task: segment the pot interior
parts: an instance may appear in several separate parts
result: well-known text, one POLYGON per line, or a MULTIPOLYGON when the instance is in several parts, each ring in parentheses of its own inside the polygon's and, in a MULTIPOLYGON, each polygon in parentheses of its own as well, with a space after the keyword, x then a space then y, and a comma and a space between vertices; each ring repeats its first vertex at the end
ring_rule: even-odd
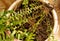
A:
MULTIPOLYGON (((22 1, 22 4, 18 5, 16 9, 15 8, 15 12, 20 13, 18 14, 22 14, 23 21, 25 18, 28 19, 28 22, 24 23, 23 25, 25 29, 27 29, 28 32, 34 32, 32 33, 36 34, 34 41, 43 41, 41 40, 45 41, 50 35, 53 30, 54 26, 54 20, 52 12, 53 8, 51 7, 47 4, 43 2, 37 1, 33 0, 35 1, 31 1, 24 3, 22 1)), ((22 29, 21 29, 22 31, 24 30, 22 29)))

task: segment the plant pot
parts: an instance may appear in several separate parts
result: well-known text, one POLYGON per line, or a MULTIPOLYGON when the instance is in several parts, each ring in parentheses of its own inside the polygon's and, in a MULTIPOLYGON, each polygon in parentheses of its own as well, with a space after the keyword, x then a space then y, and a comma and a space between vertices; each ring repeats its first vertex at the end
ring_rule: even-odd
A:
MULTIPOLYGON (((58 39, 58 38, 57 34, 59 29, 58 24, 58 20, 57 15, 54 9, 53 8, 52 12, 54 20, 54 28, 52 32, 54 36, 54 38, 58 39)), ((9 8, 8 10, 16 10, 16 9, 18 6, 19 5, 22 3, 22 0, 16 0, 9 8)), ((49 4, 49 2, 44 0, 42 1, 45 2, 47 4, 49 4)), ((51 41, 51 40, 47 38, 45 41, 51 41)))

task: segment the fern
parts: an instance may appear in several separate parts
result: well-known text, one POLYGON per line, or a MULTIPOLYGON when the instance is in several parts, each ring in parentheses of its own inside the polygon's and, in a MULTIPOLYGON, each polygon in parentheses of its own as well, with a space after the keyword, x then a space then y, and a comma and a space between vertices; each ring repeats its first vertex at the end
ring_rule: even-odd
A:
POLYGON ((35 35, 36 34, 30 33, 26 36, 26 37, 25 41, 34 41, 35 37, 34 39, 35 35))
POLYGON ((28 7, 29 0, 23 0, 22 6, 23 4, 25 8, 28 7))

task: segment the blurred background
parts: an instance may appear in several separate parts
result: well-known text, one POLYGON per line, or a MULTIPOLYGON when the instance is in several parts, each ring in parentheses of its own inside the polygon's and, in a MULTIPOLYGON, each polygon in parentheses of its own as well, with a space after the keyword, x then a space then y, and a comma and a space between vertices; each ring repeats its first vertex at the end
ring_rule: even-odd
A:
MULTIPOLYGON (((58 22, 60 27, 60 0, 48 0, 51 5, 53 6, 56 11, 58 16, 58 22)), ((0 11, 4 10, 3 9, 7 10, 9 7, 15 0, 0 0, 0 11)), ((60 31, 58 31, 59 36, 60 38, 60 31)))
POLYGON ((9 8, 9 6, 16 0, 0 0, 0 10, 1 12, 4 8, 5 10, 9 8))

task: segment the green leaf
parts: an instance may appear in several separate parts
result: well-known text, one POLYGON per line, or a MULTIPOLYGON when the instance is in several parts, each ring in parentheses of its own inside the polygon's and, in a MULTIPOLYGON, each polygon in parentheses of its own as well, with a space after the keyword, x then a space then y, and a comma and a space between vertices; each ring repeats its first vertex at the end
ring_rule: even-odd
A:
POLYGON ((25 41, 34 41, 35 37, 34 39, 35 35, 36 34, 30 33, 29 33, 26 38, 25 41))
POLYGON ((23 0, 22 6, 23 4, 25 8, 29 6, 28 5, 29 0, 23 0))

